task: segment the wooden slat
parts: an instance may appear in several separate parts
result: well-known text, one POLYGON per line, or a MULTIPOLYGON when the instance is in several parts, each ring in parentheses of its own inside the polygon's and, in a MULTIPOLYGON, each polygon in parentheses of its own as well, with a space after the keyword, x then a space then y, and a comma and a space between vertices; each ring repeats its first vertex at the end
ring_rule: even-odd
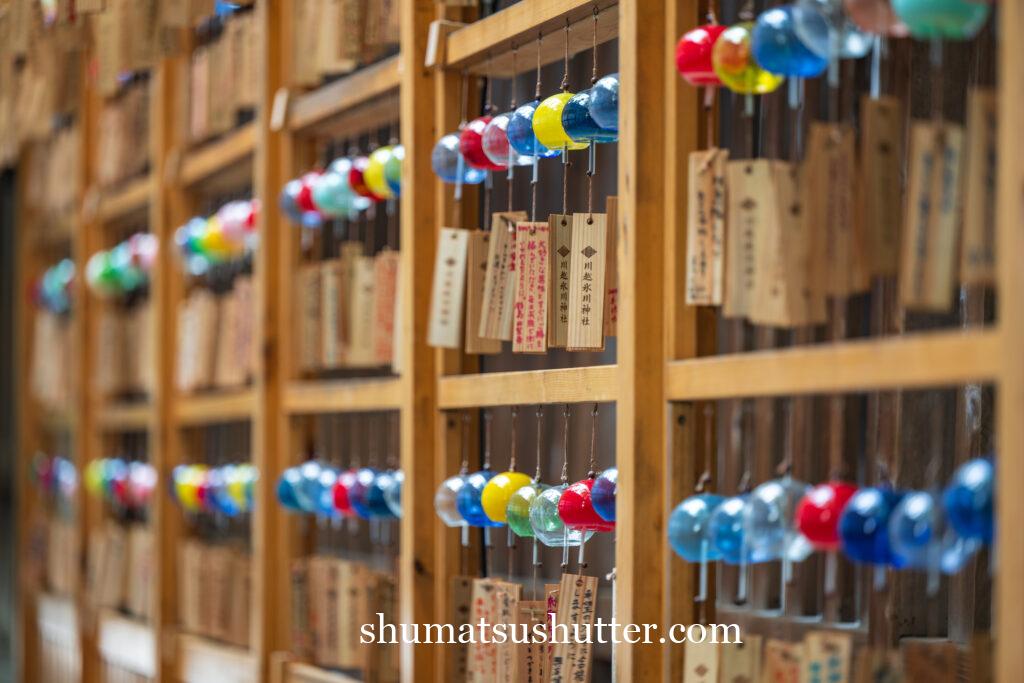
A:
POLYGON ((492 373, 444 377, 439 380, 439 407, 444 410, 475 407, 529 404, 538 404, 615 401, 618 394, 618 370, 616 365, 603 365, 578 368, 492 373))
POLYGON ((993 329, 966 332, 942 332, 770 351, 702 358, 669 363, 667 379, 668 400, 720 399, 734 397, 779 396, 798 394, 849 392, 865 390, 944 386, 966 382, 992 380, 998 375, 1001 361, 999 333, 993 329))
POLYGON ((187 153, 182 161, 180 182, 187 187, 196 184, 241 162, 251 162, 256 138, 256 123, 250 123, 215 141, 187 153))
POLYGON ((156 671, 156 649, 155 636, 152 628, 144 622, 126 617, 110 610, 105 610, 99 615, 97 631, 97 644, 101 658, 110 664, 142 676, 155 677, 156 671))
POLYGON ((104 223, 114 222, 135 213, 142 211, 150 200, 152 184, 150 175, 146 175, 132 180, 115 190, 104 192, 100 201, 99 212, 100 221, 104 223))
POLYGON ((215 392, 180 398, 177 402, 176 417, 179 423, 184 426, 220 423, 239 420, 246 420, 252 417, 256 401, 255 393, 250 388, 236 391, 215 392))
POLYGON ((399 58, 395 56, 358 70, 350 75, 330 83, 306 94, 296 97, 289 107, 288 124, 293 131, 300 131, 323 124, 346 111, 387 94, 397 92, 399 85, 399 58))
POLYGON ((299 663, 288 663, 286 667, 286 677, 283 683, 356 683, 363 679, 354 677, 338 672, 330 671, 307 664, 299 663))
POLYGON ((214 680, 220 683, 254 683, 257 679, 257 661, 247 650, 218 643, 201 637, 189 635, 178 635, 177 678, 182 683, 209 683, 214 680))
POLYGON ((617 2, 605 0, 596 3, 592 0, 523 0, 486 18, 454 31, 447 36, 444 59, 446 66, 450 68, 465 69, 470 72, 505 77, 513 75, 515 67, 520 70, 532 69, 536 59, 538 32, 542 35, 540 50, 542 64, 562 59, 565 51, 564 28, 568 19, 570 25, 569 50, 571 55, 591 48, 593 43, 593 13, 595 5, 599 8, 598 23, 598 42, 603 43, 618 36, 619 10, 617 2), (514 66, 512 52, 517 46, 522 53, 528 53, 531 57, 519 59, 514 66))
POLYGON ((152 405, 147 402, 140 402, 136 403, 110 403, 102 406, 99 410, 96 417, 96 423, 99 428, 106 431, 116 431, 141 430, 147 428, 153 415, 152 405))
POLYGON ((378 378, 294 382, 285 388, 284 411, 290 414, 307 414, 335 412, 372 411, 398 409, 401 405, 401 387, 399 378, 378 378))

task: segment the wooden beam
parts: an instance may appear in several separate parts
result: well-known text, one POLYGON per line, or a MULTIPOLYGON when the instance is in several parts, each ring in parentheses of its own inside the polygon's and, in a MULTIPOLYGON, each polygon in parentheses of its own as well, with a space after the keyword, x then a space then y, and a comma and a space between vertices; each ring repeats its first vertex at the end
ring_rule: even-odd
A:
POLYGON ((284 402, 284 411, 290 415, 341 412, 377 411, 400 409, 402 396, 400 380, 394 377, 378 378, 291 382, 285 389, 284 402))
POLYGON ((562 59, 565 51, 564 29, 568 20, 570 25, 569 50, 571 55, 593 48, 593 14, 595 6, 599 8, 598 21, 598 42, 603 43, 618 36, 619 10, 617 1, 603 0, 523 0, 487 17, 448 34, 445 49, 445 64, 448 68, 501 77, 511 77, 517 69, 525 71, 534 68, 538 34, 542 36, 540 50, 542 64, 562 59), (517 47, 530 54, 529 59, 520 59, 517 65, 513 65, 512 52, 517 47))
POLYGON ((125 431, 146 430, 152 421, 154 412, 152 405, 148 402, 135 402, 131 403, 107 403, 101 406, 97 412, 95 423, 98 429, 109 432, 114 431, 125 431))
POLYGON ((104 192, 100 200, 98 215, 101 223, 110 223, 119 221, 143 211, 152 197, 153 191, 153 181, 151 173, 132 179, 116 189, 104 192))
POLYGON ((189 426, 204 425, 252 419, 256 408, 257 398, 254 389, 242 389, 230 391, 220 391, 180 397, 176 403, 176 420, 179 426, 189 426))
POLYGON ((249 123, 214 141, 188 152, 183 158, 180 170, 180 183, 187 187, 198 183, 223 172, 229 167, 243 163, 250 163, 254 153, 256 138, 256 123, 249 123))
POLYGON ((998 56, 999 91, 997 198, 998 319, 1002 331, 1001 346, 995 350, 1000 376, 997 395, 997 521, 998 571, 995 586, 993 634, 996 634, 995 675, 998 681, 1017 680, 1024 666, 1024 598, 1020 577, 1024 574, 1024 549, 1016 522, 1024 517, 1024 497, 1019 494, 1024 481, 1024 362, 1024 316, 1019 307, 1024 292, 1024 272, 1017 257, 1024 251, 1024 160, 1018 152, 1024 144, 1024 131, 1019 124, 1020 111, 1024 103, 1024 55, 1012 39, 1024 29, 1024 4, 1001 3, 998 14, 999 24, 998 56))
POLYGON ((326 125, 334 118, 349 110, 386 95, 397 93, 400 85, 399 66, 399 56, 394 56, 360 69, 352 74, 327 84, 310 92, 296 97, 289 107, 288 118, 288 126, 292 131, 303 132, 310 128, 326 125))
POLYGON ((667 378, 667 397, 671 400, 686 400, 844 392, 919 387, 949 386, 971 381, 987 381, 997 378, 1003 361, 1000 334, 997 330, 977 330, 969 332, 950 331, 820 345, 808 347, 718 356, 669 363, 667 378))
POLYGON ((477 407, 515 405, 615 401, 618 394, 618 367, 613 365, 574 368, 461 375, 439 378, 439 407, 444 410, 477 407))
MULTIPOLYGON (((620 8, 619 49, 620 88, 618 182, 619 210, 618 233, 619 293, 616 439, 619 480, 615 556, 618 587, 615 618, 621 623, 661 623, 665 613, 666 495, 651 495, 650 485, 666 481, 666 414, 665 393, 666 343, 665 304, 665 236, 667 220, 664 209, 666 148, 661 137, 666 127, 664 101, 670 61, 663 52, 667 0, 624 3, 620 8)), ((616 645, 617 680, 632 681, 660 680, 662 673, 662 645, 656 644, 616 645)))

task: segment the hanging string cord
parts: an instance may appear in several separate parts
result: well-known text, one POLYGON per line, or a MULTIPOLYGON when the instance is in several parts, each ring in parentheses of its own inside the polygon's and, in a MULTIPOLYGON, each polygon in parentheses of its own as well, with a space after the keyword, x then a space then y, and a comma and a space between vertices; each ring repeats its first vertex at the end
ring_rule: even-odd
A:
MULTIPOLYGON (((567 17, 564 32, 564 69, 563 78, 561 84, 561 89, 563 93, 567 93, 569 82, 569 48, 570 24, 567 17)), ((567 215, 568 176, 571 163, 567 153, 567 145, 564 145, 562 150, 563 172, 563 195, 562 214, 567 215)))
POLYGON ((490 411, 484 411, 485 435, 484 453, 483 470, 490 470, 491 466, 491 433, 492 415, 490 411))
POLYGON ((511 409, 511 429, 512 435, 510 457, 509 471, 516 472, 517 446, 518 407, 514 405, 511 409))
MULTIPOLYGON (((468 72, 464 68, 461 75, 460 88, 460 122, 457 129, 460 131, 467 125, 468 72)), ((461 185, 462 181, 461 177, 456 180, 456 189, 452 206, 452 220, 451 225, 454 227, 462 227, 461 194, 462 189, 461 185)))
MULTIPOLYGON (((588 224, 593 224, 593 178, 596 172, 596 146, 592 140, 590 149, 588 153, 590 161, 587 172, 588 190, 588 224)), ((599 9, 596 2, 593 7, 592 63, 591 88, 595 85, 598 79, 598 25, 599 9)))
MULTIPOLYGON (((538 175, 536 171, 537 167, 537 151, 536 147, 539 143, 534 137, 534 156, 533 163, 534 171, 531 182, 531 221, 536 222, 537 200, 538 175)), ((542 82, 541 71, 541 56, 542 32, 538 31, 536 54, 536 78, 534 96, 534 100, 539 102, 541 95, 542 82)))
MULTIPOLYGON (((509 120, 511 120, 511 112, 514 112, 517 107, 516 87, 517 73, 517 48, 514 42, 512 48, 512 76, 510 80, 510 95, 509 120)), ((514 161, 516 153, 509 143, 508 158, 507 195, 507 210, 512 213, 513 207, 513 175, 514 161)))
POLYGON ((468 411, 462 413, 462 458, 460 474, 468 474, 469 466, 468 458, 469 446, 469 427, 470 415, 468 411))
POLYGON ((538 406, 536 413, 537 424, 536 445, 536 467, 534 480, 539 483, 542 476, 541 466, 542 460, 542 441, 543 429, 544 411, 543 406, 538 406))
POLYGON ((599 414, 599 404, 595 403, 592 409, 592 421, 590 457, 589 469, 587 479, 594 479, 597 475, 597 456, 596 458, 597 448, 598 418, 599 414))
POLYGON ((570 56, 569 51, 570 23, 568 18, 566 18, 564 33, 564 67, 563 78, 560 85, 560 88, 563 93, 569 91, 569 62, 570 56))
POLYGON ((570 404, 565 404, 563 412, 564 423, 563 444, 563 464, 561 474, 561 480, 562 484, 568 484, 568 468, 569 448, 570 404))

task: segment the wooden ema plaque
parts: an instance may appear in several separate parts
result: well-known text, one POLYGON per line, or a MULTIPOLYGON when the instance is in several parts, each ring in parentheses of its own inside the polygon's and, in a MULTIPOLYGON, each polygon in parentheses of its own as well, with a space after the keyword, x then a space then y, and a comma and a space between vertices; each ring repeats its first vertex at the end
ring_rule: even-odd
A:
MULTIPOLYGON (((468 645, 468 682, 473 683, 492 683, 496 680, 498 661, 496 644, 491 640, 485 643, 478 632, 476 639, 468 645)), ((478 623, 492 624, 496 623, 496 616, 494 612, 495 594, 499 589, 499 581, 487 578, 479 578, 473 580, 469 623, 475 627, 478 623)))
MULTIPOLYGON (((568 627, 568 642, 555 642, 551 663, 550 682, 555 683, 590 680, 592 639, 585 638, 594 622, 598 582, 596 577, 568 574, 564 574, 561 580, 558 597, 557 622, 556 630, 562 631, 561 625, 568 627), (577 625, 584 628, 579 629, 579 640, 575 636, 573 627, 577 625)), ((564 640, 564 633, 556 633, 556 637, 564 640)))
POLYGON ((722 313, 727 317, 748 317, 753 307, 753 298, 757 289, 757 241, 760 235, 760 227, 765 221, 774 220, 773 199, 771 191, 772 177, 771 162, 767 160, 730 161, 726 165, 726 174, 728 186, 728 221, 726 245, 726 264, 722 313), (772 203, 763 202, 764 197, 768 198, 772 203))
MULTIPOLYGON (((463 625, 469 624, 472 612, 473 577, 463 576, 456 576, 451 578, 449 591, 450 601, 446 622, 452 624, 457 634, 463 625)), ((448 660, 450 671, 450 681, 467 681, 469 674, 469 658, 468 643, 456 643, 445 647, 451 648, 452 653, 448 660)))
POLYGON ((609 196, 606 202, 606 214, 608 218, 608 226, 606 236, 605 291, 604 314, 604 334, 607 338, 616 336, 617 332, 619 290, 618 265, 618 201, 616 196, 609 196))
POLYGON ((723 283, 725 260, 726 180, 725 173, 729 152, 721 149, 711 149, 690 153, 689 160, 686 247, 686 268, 685 301, 687 305, 721 305, 723 298, 723 283))
POLYGON ((479 336, 488 339, 511 340, 515 282, 515 225, 527 218, 525 212, 501 212, 493 214, 490 234, 488 262, 485 278, 479 336))
POLYGON ((933 122, 918 121, 912 124, 910 142, 910 163, 905 222, 906 232, 902 246, 900 284, 900 301, 907 309, 940 312, 948 311, 952 305, 956 276, 958 233, 960 225, 962 194, 960 181, 964 132, 961 126, 944 124, 940 131, 933 122))
POLYGON ((300 341, 299 366, 302 371, 312 371, 319 367, 320 349, 321 293, 320 268, 318 264, 305 264, 300 267, 297 275, 298 325, 300 341))
POLYGON ((997 146, 998 119, 996 91, 987 89, 974 89, 968 95, 967 129, 966 136, 966 172, 964 196, 963 231, 960 268, 962 282, 969 284, 982 284, 991 285, 995 283, 995 259, 997 146))
POLYGON ((390 249, 385 249, 377 254, 374 260, 374 290, 372 340, 374 363, 381 366, 390 365, 393 355, 393 350, 395 315, 395 306, 399 272, 399 253, 390 249))
POLYGON ((719 677, 721 645, 709 642, 698 643, 688 641, 685 645, 685 653, 684 657, 685 667, 683 679, 683 683, 717 683, 719 677))
POLYGON ((342 319, 341 314, 345 277, 342 260, 338 258, 325 261, 321 264, 321 315, 322 319, 321 332, 321 365, 326 368, 333 368, 341 366, 343 360, 345 329, 347 322, 342 319))
POLYGON ((491 232, 476 230, 470 234, 467 254, 465 348, 465 353, 476 354, 496 354, 501 352, 501 340, 484 338, 479 335, 483 311, 484 293, 489 256, 491 232))
POLYGON ((812 631, 806 635, 804 642, 804 682, 809 683, 849 683, 851 675, 852 640, 850 634, 830 631, 812 631))
POLYGON ((534 627, 545 623, 545 618, 547 613, 545 601, 520 601, 517 606, 516 622, 526 628, 526 632, 530 635, 526 643, 517 645, 518 657, 517 673, 518 679, 521 683, 547 683, 547 645, 533 642, 532 636, 534 627))
POLYGON ((764 643, 764 649, 762 669, 762 680, 771 683, 801 683, 804 655, 804 643, 792 643, 779 640, 769 639, 764 643))
POLYGON ((870 274, 876 276, 893 276, 897 273, 902 215, 902 192, 901 163, 904 147, 904 119, 902 103, 894 97, 881 97, 876 100, 866 96, 861 103, 863 126, 860 150, 860 176, 861 204, 865 226, 866 249, 870 274))
POLYGON ((762 637, 754 634, 744 634, 742 643, 720 644, 721 652, 719 666, 719 680, 723 683, 749 683, 760 682, 761 676, 762 637))
POLYGON ((439 237, 435 262, 428 330, 428 344, 435 347, 456 349, 460 347, 463 305, 469 236, 469 230, 455 228, 442 228, 439 237))
POLYGON ((552 348, 565 348, 568 341, 570 257, 572 252, 572 215, 551 214, 548 221, 550 236, 549 242, 550 272, 549 278, 551 298, 549 303, 548 346, 552 348))
POLYGON ((604 326, 603 319, 605 295, 605 277, 607 218, 604 214, 574 214, 573 219, 572 246, 570 260, 568 333, 567 350, 600 350, 604 348, 604 326))
POLYGON ((374 347, 375 301, 375 257, 361 256, 354 260, 353 266, 351 304, 349 328, 351 332, 351 341, 348 351, 347 365, 354 367, 371 367, 377 364, 374 347))
POLYGON ((513 321, 513 351, 520 353, 545 353, 547 348, 549 253, 549 227, 547 223, 531 222, 521 222, 516 225, 515 246, 516 279, 513 321))

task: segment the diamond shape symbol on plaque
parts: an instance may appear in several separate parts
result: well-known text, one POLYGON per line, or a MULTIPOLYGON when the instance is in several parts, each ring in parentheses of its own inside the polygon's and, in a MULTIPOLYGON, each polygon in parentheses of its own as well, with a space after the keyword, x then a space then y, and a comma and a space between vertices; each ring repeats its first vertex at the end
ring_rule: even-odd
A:
POLYGON ((444 263, 450 267, 454 266, 457 262, 454 258, 449 257, 444 263))
POLYGON ((561 257, 564 258, 570 253, 570 249, 567 246, 563 245, 559 248, 558 252, 561 257))
POLYGON ((581 251, 584 256, 589 259, 593 257, 597 252, 592 246, 589 245, 581 251))
POLYGON ((740 206, 745 210, 752 210, 757 206, 757 202, 752 198, 748 197, 742 202, 740 206))
POLYGON ((693 670, 697 675, 702 678, 708 674, 708 669, 702 662, 693 670))

